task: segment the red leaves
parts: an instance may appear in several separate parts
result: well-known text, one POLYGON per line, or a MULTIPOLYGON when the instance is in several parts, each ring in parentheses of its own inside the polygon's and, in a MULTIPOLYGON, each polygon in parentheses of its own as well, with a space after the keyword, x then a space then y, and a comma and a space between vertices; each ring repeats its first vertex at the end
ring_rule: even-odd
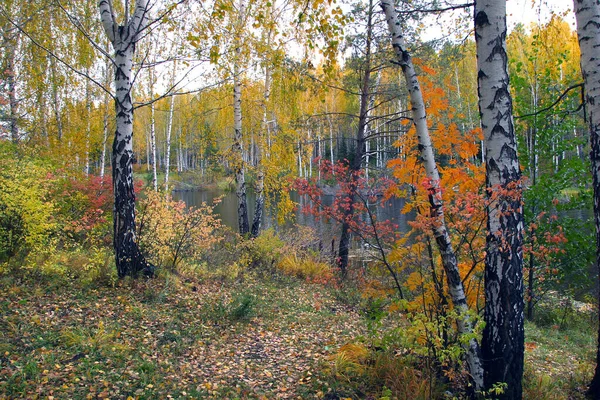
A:
POLYGON ((310 201, 303 206, 302 212, 313 215, 318 218, 330 219, 342 223, 347 223, 352 231, 358 232, 365 238, 373 238, 376 234, 385 241, 394 241, 397 237, 397 226, 389 220, 377 221, 376 215, 371 215, 366 204, 373 205, 386 199, 383 195, 385 190, 394 185, 389 178, 384 178, 377 181, 367 181, 362 171, 351 171, 347 159, 333 164, 327 160, 321 160, 320 166, 322 182, 330 182, 332 186, 326 186, 314 180, 298 179, 294 182, 293 187, 301 196, 306 196, 310 201), (325 195, 325 189, 333 189, 335 193, 331 205, 327 205, 324 200, 325 195))

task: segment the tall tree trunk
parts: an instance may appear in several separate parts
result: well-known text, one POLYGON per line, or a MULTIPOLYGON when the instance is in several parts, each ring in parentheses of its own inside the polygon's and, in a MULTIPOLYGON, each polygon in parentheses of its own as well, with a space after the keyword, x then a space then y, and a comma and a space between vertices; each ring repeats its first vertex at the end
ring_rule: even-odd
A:
POLYGON ((479 104, 485 146, 486 186, 489 200, 488 211, 485 268, 485 302, 484 317, 486 323, 482 341, 482 357, 484 368, 484 382, 487 389, 498 383, 504 383, 508 385, 501 398, 519 400, 522 396, 522 384, 524 348, 523 256, 522 251, 523 227, 521 175, 517 154, 517 145, 514 130, 512 100, 509 89, 508 60, 506 49, 506 0, 477 0, 475 7, 475 32, 477 52, 479 104))
POLYGON ((9 116, 9 130, 11 139, 15 144, 19 141, 18 118, 18 106, 17 91, 16 72, 15 61, 17 41, 20 35, 17 32, 13 38, 9 32, 5 32, 6 37, 3 40, 6 51, 5 57, 6 63, 6 70, 2 72, 6 80, 8 90, 9 116))
POLYGON ((235 58, 233 67, 234 115, 234 136, 233 149, 235 160, 234 167, 236 182, 236 194, 238 202, 238 225, 240 234, 245 235, 250 231, 248 213, 245 178, 245 169, 243 143, 242 120, 241 75, 240 67, 242 54, 241 41, 239 36, 243 27, 245 8, 244 0, 240 0, 239 9, 239 15, 235 43, 235 58))
POLYGON ((358 128, 356 136, 356 147, 354 155, 349 166, 350 192, 344 195, 348 201, 343 208, 343 216, 340 240, 338 250, 338 264, 343 279, 347 274, 351 233, 350 228, 352 219, 354 215, 354 205, 357 195, 356 189, 359 176, 358 173, 360 171, 366 150, 365 137, 365 132, 367 128, 372 95, 371 88, 371 76, 372 70, 371 59, 372 55, 371 50, 371 45, 373 33, 373 26, 372 21, 373 9, 372 0, 370 0, 368 8, 364 74, 362 77, 359 118, 358 128))
POLYGON ((59 142, 62 140, 63 134, 63 126, 62 119, 60 111, 58 82, 57 84, 57 77, 55 61, 53 57, 48 56, 50 64, 50 70, 52 94, 53 98, 52 104, 56 122, 57 134, 57 138, 59 142))
POLYGON ((156 135, 155 112, 155 106, 153 102, 150 106, 150 156, 152 168, 152 183, 154 191, 158 191, 157 167, 156 164, 156 135))
MULTIPOLYGON (((574 7, 577 23, 577 31, 581 53, 581 68, 584 81, 585 99, 585 110, 589 126, 591 150, 590 154, 593 180, 594 200, 594 213, 596 229, 596 264, 600 270, 600 0, 574 0, 574 7)), ((600 324, 599 326, 595 374, 588 389, 588 395, 592 398, 596 399, 600 398, 600 324)), ((598 277, 600 283, 600 273, 598 277)))
MULTIPOLYGON (((100 176, 102 183, 105 175, 106 155, 106 147, 108 138, 109 124, 109 97, 108 93, 104 93, 103 102, 103 110, 104 114, 103 121, 103 131, 102 150, 100 160, 100 176)), ((111 75, 110 71, 111 67, 111 62, 108 58, 105 65, 104 87, 110 87, 111 75)), ((107 45, 107 51, 108 49, 108 43, 107 45)))
MULTIPOLYGON (((170 194, 169 191, 169 180, 170 164, 171 142, 174 108, 174 104, 175 96, 171 96, 170 101, 170 105, 167 124, 166 131, 166 139, 165 162, 165 193, 168 198, 170 194)), ((175 71, 173 71, 173 80, 174 82, 175 71)))
MULTIPOLYGON (((265 172, 262 163, 262 147, 263 145, 260 134, 258 146, 256 153, 257 159, 257 174, 255 188, 256 199, 254 217, 251 231, 252 237, 257 237, 260 233, 264 208, 264 184, 265 172)), ((269 139, 269 122, 268 118, 269 114, 269 105, 271 90, 271 64, 270 66, 268 58, 265 67, 265 77, 263 101, 263 122, 262 131, 269 139)), ((268 48, 270 45, 270 31, 267 41, 268 48)))
MULTIPOLYGON (((86 111, 87 115, 86 128, 85 158, 85 164, 84 171, 86 176, 88 176, 90 172, 90 152, 91 130, 91 106, 92 108, 91 99, 91 84, 89 80, 86 80, 86 111)), ((89 68, 86 72, 89 76, 89 68)))
POLYGON ((154 89, 153 91, 155 80, 154 73, 153 69, 150 69, 150 101, 152 102, 150 106, 150 142, 151 152, 152 174, 152 181, 154 192, 158 191, 157 167, 156 146, 156 133, 155 112, 154 93, 154 89))
MULTIPOLYGON (((381 0, 380 4, 385 14, 389 30, 392 37, 392 43, 396 56, 396 61, 401 67, 409 93, 412 107, 412 114, 418 138, 421 157, 430 185, 429 193, 430 215, 435 221, 433 231, 437 246, 440 253, 449 291, 454 307, 459 312, 457 320, 458 331, 462 335, 470 335, 473 330, 473 325, 468 313, 468 305, 458 267, 458 261, 446 227, 445 220, 440 179, 434 156, 432 144, 427 125, 425 106, 417 75, 414 68, 411 57, 404 42, 399 20, 391 0, 381 0)), ((483 385, 483 375, 478 344, 474 338, 465 345, 467 365, 476 390, 480 390, 483 385)))
POLYGON ((116 22, 111 0, 100 0, 99 9, 102 22, 105 32, 114 49, 115 55, 114 63, 115 69, 115 103, 116 127, 112 152, 113 186, 115 202, 113 214, 114 218, 114 236, 113 240, 116 257, 116 264, 119 277, 131 276, 136 277, 141 273, 147 276, 153 276, 155 267, 148 263, 140 251, 136 239, 135 210, 135 199, 132 164, 133 158, 133 149, 132 145, 133 131, 132 70, 135 45, 144 27, 149 0, 136 0, 135 10, 130 21, 121 26, 116 22))

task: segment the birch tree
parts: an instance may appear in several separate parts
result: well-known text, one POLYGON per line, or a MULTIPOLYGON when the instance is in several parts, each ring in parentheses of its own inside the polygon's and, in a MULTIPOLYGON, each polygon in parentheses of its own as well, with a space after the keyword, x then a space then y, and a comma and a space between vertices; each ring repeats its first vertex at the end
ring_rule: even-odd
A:
POLYGON ((234 43, 233 80, 233 96, 234 118, 234 140, 233 145, 234 157, 236 158, 234 167, 236 183, 236 194, 238 202, 238 221, 239 231, 242 236, 250 232, 246 191, 242 125, 242 95, 241 78, 242 48, 242 42, 239 36, 245 20, 245 0, 240 0, 238 7, 238 20, 236 25, 234 43))
POLYGON ((131 276, 136 277, 140 272, 147 276, 153 276, 154 268, 140 252, 136 238, 135 209, 135 199, 132 164, 133 160, 133 149, 132 145, 133 131, 133 110, 132 89, 133 81, 132 72, 133 58, 136 44, 146 27, 149 8, 149 0, 135 0, 133 15, 128 19, 128 10, 125 10, 124 24, 118 24, 114 11, 112 0, 100 0, 99 5, 100 17, 106 34, 114 49, 114 61, 115 73, 114 78, 115 92, 114 99, 115 103, 116 125, 112 150, 112 170, 114 197, 114 209, 113 242, 116 258, 116 264, 119 277, 131 276))
MULTIPOLYGON (((0 31, 1 39, 0 46, 3 50, 3 55, 0 59, 0 87, 6 95, 7 112, 3 113, 0 109, 0 121, 7 122, 8 130, 11 140, 16 144, 19 140, 18 116, 19 114, 17 92, 17 74, 16 59, 21 35, 19 30, 8 21, 3 18, 0 22, 0 31)), ((2 105, 2 99, 0 99, 0 105, 2 105)))
POLYGON ((485 269, 485 304, 484 313, 485 325, 482 342, 482 355, 485 387, 489 389, 494 385, 502 383, 507 385, 501 398, 518 399, 522 397, 522 384, 524 348, 524 315, 522 255, 523 223, 521 188, 521 174, 517 153, 517 146, 513 121, 512 100, 509 88, 508 63, 506 48, 506 0, 478 0, 475 5, 475 30, 478 73, 479 109, 484 137, 486 172, 486 186, 489 204, 488 211, 485 269))
MULTIPOLYGON (((412 110, 412 115, 418 138, 421 157, 429 184, 430 215, 436 221, 432 225, 437 246, 442 258, 443 267, 446 273, 447 284, 453 304, 459 315, 457 319, 458 330, 461 335, 470 335, 473 331, 473 323, 470 317, 463 284, 459 273, 457 257, 452 245, 449 233, 446 227, 441 187, 439 174, 434 156, 433 148, 427 124, 426 110, 417 74, 414 67, 411 56, 406 46, 402 32, 399 19, 391 0, 381 0, 380 5, 384 12, 392 40, 392 44, 396 57, 396 61, 401 67, 409 93, 412 110)), ((471 338, 465 346, 467 366, 476 389, 480 390, 483 386, 483 373, 479 351, 479 345, 475 339, 471 338)))
MULTIPOLYGON (((584 80, 585 102, 585 109, 589 127, 591 150, 590 154, 592 170, 594 201, 594 213, 596 229, 596 264, 600 269, 600 0, 574 0, 574 9, 576 17, 578 38, 580 49, 580 60, 582 73, 584 80)), ((588 395, 595 399, 600 398, 600 328, 599 326, 596 366, 593 378, 588 390, 588 395)))

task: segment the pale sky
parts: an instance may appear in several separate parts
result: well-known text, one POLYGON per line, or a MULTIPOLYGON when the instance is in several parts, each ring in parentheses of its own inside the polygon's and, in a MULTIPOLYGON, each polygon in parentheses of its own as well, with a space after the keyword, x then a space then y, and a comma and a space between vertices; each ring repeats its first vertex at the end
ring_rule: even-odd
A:
POLYGON ((562 16, 565 20, 571 24, 573 29, 575 29, 575 18, 572 10, 573 4, 573 0, 507 0, 507 20, 510 30, 517 22, 523 22, 526 26, 533 22, 544 23, 548 21, 552 12, 562 16))
MULTIPOLYGON (((518 23, 523 23, 526 28, 533 22, 540 23, 546 23, 550 18, 553 13, 560 15, 575 29, 575 18, 572 10, 573 0, 507 0, 507 21, 509 32, 518 23)), ((425 28, 421 35, 422 39, 426 41, 433 40, 448 36, 457 40, 464 40, 464 28, 457 36, 454 32, 456 25, 454 21, 460 16, 465 17, 466 15, 468 29, 472 29, 472 8, 468 11, 460 11, 448 12, 437 18, 432 16, 423 21, 425 28)), ((458 0, 456 4, 463 2, 458 0)))

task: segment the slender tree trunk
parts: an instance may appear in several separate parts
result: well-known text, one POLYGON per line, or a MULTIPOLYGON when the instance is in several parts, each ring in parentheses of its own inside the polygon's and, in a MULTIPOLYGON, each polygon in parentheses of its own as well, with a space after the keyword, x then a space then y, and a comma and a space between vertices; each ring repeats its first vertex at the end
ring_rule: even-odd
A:
MULTIPOLYGON (((596 229, 596 264, 600 271, 600 0, 574 0, 574 7, 577 23, 577 30, 581 54, 581 69, 584 80, 585 100, 585 110, 589 126, 591 150, 590 154, 592 169, 594 196, 594 213, 596 229)), ((595 374, 588 389, 588 395, 592 398, 596 399, 600 398, 600 324, 599 326, 595 374)), ((600 284, 600 273, 598 277, 600 284)))
POLYGON ((157 167, 156 146, 156 135, 155 112, 155 106, 153 102, 150 106, 151 117, 150 122, 150 150, 152 169, 152 181, 154 192, 158 191, 157 167))
MULTIPOLYGON (((105 175, 106 155, 106 147, 108 138, 109 126, 109 96, 106 92, 104 95, 103 106, 104 117, 103 118, 103 131, 102 150, 100 160, 100 176, 102 183, 105 175)), ((110 60, 107 59, 105 66, 105 70, 104 83, 105 87, 110 87, 111 76, 110 72, 111 64, 110 60)))
POLYGON ((156 126, 155 113, 154 92, 154 88, 155 78, 153 69, 150 69, 150 101, 152 101, 150 108, 150 145, 151 153, 152 175, 152 181, 154 192, 158 191, 157 167, 156 144, 156 126))
MULTIPOLYGON (((167 124, 166 133, 166 139, 165 162, 165 193, 168 198, 170 194, 169 191, 169 182, 170 164, 171 142, 174 108, 174 104, 175 96, 171 96, 170 101, 170 105, 167 124)), ((173 76, 175 75, 175 71, 173 71, 173 76)))
MULTIPOLYGON (((256 199, 254 217, 251 231, 252 237, 257 237, 260 233, 264 208, 264 184, 265 172, 262 163, 262 141, 260 139, 263 135, 260 135, 258 146, 256 153, 257 159, 257 173, 255 190, 256 199)), ((269 59, 265 66, 265 77, 263 103, 263 121, 262 132, 267 134, 267 137, 269 137, 268 117, 269 113, 269 105, 271 90, 271 65, 269 65, 269 59)), ((270 45, 270 31, 267 44, 270 45)))
POLYGON ((508 385, 500 399, 520 399, 522 395, 522 386, 524 347, 523 256, 522 251, 523 227, 521 175, 517 154, 517 146, 513 124, 512 101, 509 89, 508 60, 506 49, 506 0, 477 0, 475 7, 475 31, 477 51, 479 106, 485 146, 486 184, 489 201, 488 210, 485 268, 485 299, 484 319, 486 323, 482 341, 482 354, 485 388, 489 390, 494 384, 503 383, 508 385))
POLYGON ((238 202, 238 225, 240 234, 245 235, 250 232, 247 202, 245 175, 245 169, 243 143, 242 120, 242 112, 241 73, 240 68, 242 60, 242 54, 241 41, 239 37, 245 17, 245 5, 244 0, 240 0, 239 5, 239 14, 238 23, 235 41, 235 57, 233 69, 234 125, 234 134, 233 151, 235 159, 234 167, 236 182, 236 194, 238 202))
POLYGON ((100 172, 99 174, 102 181, 105 175, 106 153, 106 148, 108 137, 108 119, 109 115, 108 110, 108 98, 106 98, 105 103, 103 123, 103 133, 102 150, 100 160, 100 172))
POLYGON ((53 98, 52 104, 56 122, 57 134, 58 141, 61 141, 63 136, 63 129, 62 118, 60 113, 59 98, 59 92, 57 80, 57 76, 55 62, 54 58, 49 56, 50 62, 52 94, 53 98))
MULTIPOLYGON (((86 131, 85 156, 85 165, 84 170, 86 177, 90 172, 90 152, 91 130, 91 106, 92 108, 91 99, 91 92, 90 81, 86 79, 86 110, 87 114, 86 131)), ((85 73, 89 74, 89 68, 85 73)))
POLYGON ((9 116, 9 129, 11 140, 16 144, 19 140, 18 117, 17 83, 16 80, 16 70, 15 61, 17 41, 19 36, 18 33, 15 38, 7 37, 11 34, 5 32, 6 37, 3 41, 5 45, 6 52, 5 56, 6 62, 6 70, 1 73, 5 76, 8 90, 9 116))
MULTIPOLYGON (((399 19, 390 0, 381 0, 380 4, 385 14, 389 30, 392 37, 392 43, 396 56, 396 60, 402 69, 411 100, 413 121, 417 132, 421 157, 430 186, 429 192, 430 210, 430 216, 435 220, 433 232, 440 253, 449 291, 454 307, 459 313, 457 320, 458 330, 461 335, 470 335, 473 330, 473 325, 468 313, 468 305, 458 267, 458 262, 445 222, 440 179, 434 156, 432 144, 427 125, 425 106, 417 75, 415 71, 410 54, 407 50, 402 33, 399 19)), ((476 390, 480 390, 483 385, 483 375, 478 344, 475 339, 470 339, 465 346, 467 365, 476 390)))
POLYGON ((99 10, 104 30, 113 46, 115 54, 115 104, 116 126, 112 154, 112 164, 113 186, 115 202, 113 214, 114 218, 114 236, 113 240, 116 257, 116 264, 119 277, 131 276, 136 277, 141 273, 151 277, 154 273, 154 267, 148 263, 140 251, 136 239, 135 210, 135 199, 132 164, 133 158, 133 149, 132 145, 133 131, 132 70, 135 45, 144 26, 149 0, 136 0, 134 15, 129 22, 121 27, 116 21, 111 0, 99 0, 99 10))
POLYGON ((344 195, 346 199, 343 209, 343 216, 340 240, 338 250, 338 263, 342 277, 346 277, 349 259, 349 251, 351 235, 350 227, 354 213, 354 204, 356 200, 357 192, 356 193, 357 182, 365 153, 366 146, 365 141, 365 134, 367 127, 369 115, 369 106, 373 96, 371 90, 371 76, 372 70, 371 59, 372 55, 371 51, 372 33, 373 28, 372 19, 373 9, 372 0, 370 0, 367 19, 367 27, 365 57, 364 74, 362 79, 359 118, 359 122, 356 137, 356 147, 354 155, 349 166, 350 192, 344 195))

